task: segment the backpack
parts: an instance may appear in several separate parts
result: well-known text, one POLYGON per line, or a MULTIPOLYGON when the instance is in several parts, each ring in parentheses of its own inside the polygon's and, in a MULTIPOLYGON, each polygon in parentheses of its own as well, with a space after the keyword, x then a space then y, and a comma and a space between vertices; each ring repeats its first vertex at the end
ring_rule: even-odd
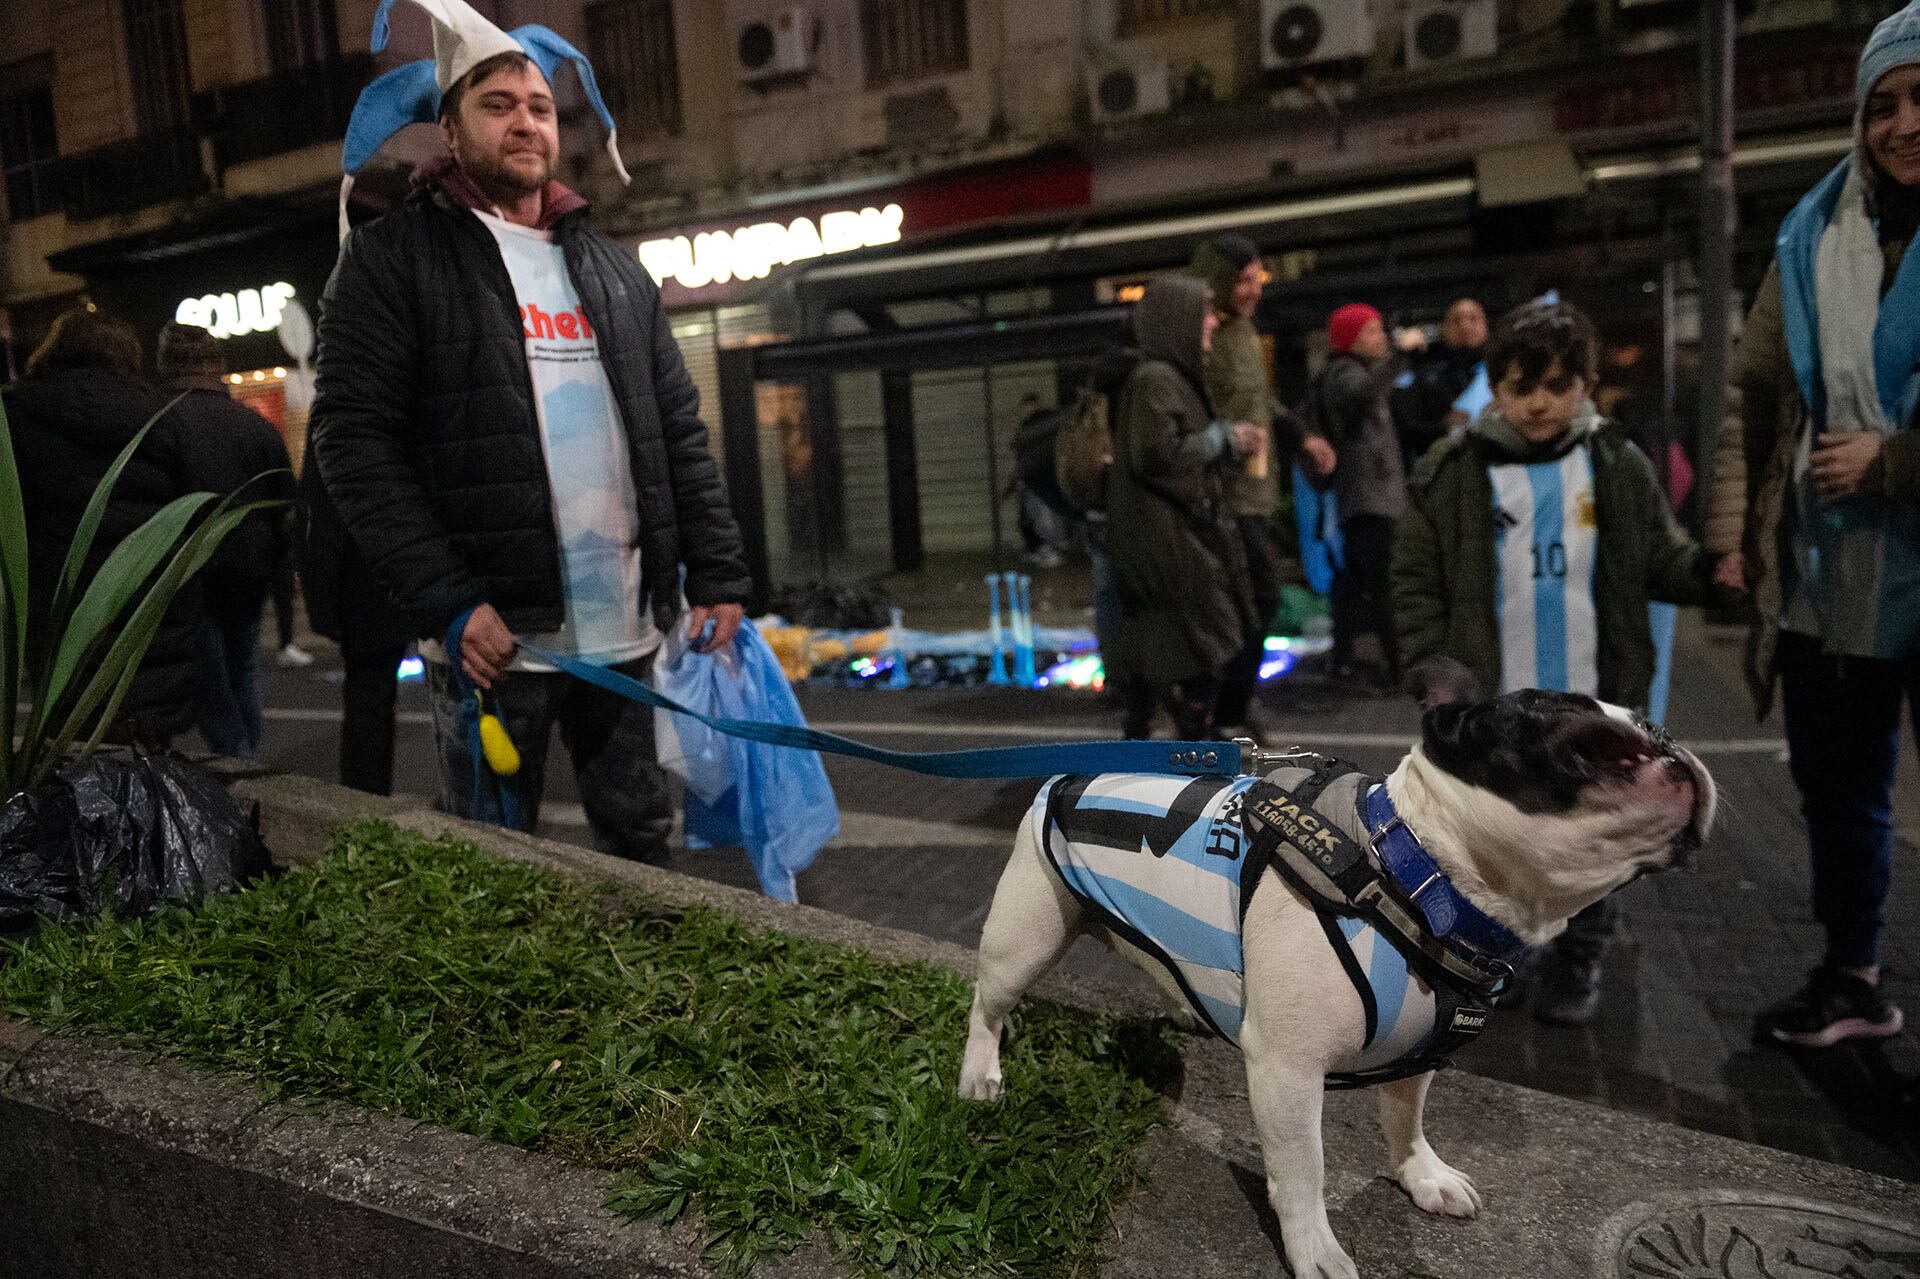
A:
POLYGON ((1056 481, 1067 502, 1080 512, 1096 513, 1105 511, 1108 474, 1114 454, 1110 401, 1106 393, 1090 385, 1082 388, 1066 418, 1054 438, 1054 469, 1056 481))
POLYGON ((1067 414, 1064 409, 1046 408, 1029 413, 1017 427, 1013 442, 1015 476, 1023 485, 1051 487, 1054 483, 1057 437, 1067 414))

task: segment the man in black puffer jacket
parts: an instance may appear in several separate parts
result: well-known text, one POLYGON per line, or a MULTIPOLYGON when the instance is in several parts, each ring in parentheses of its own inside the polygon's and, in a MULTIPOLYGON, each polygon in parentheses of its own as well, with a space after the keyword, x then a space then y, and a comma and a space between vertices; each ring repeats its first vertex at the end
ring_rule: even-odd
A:
POLYGON ((570 753, 597 848, 645 860, 664 861, 671 806, 653 755, 652 712, 533 664, 516 649, 518 636, 645 678, 663 628, 675 624, 684 588, 690 635, 713 622, 708 648, 730 643, 750 588, 739 536, 698 413, 697 399, 652 281, 632 254, 585 226, 586 202, 550 177, 559 149, 551 87, 537 62, 507 51, 461 71, 438 106, 453 159, 421 169, 405 205, 349 235, 322 302, 312 450, 329 494, 367 561, 422 640, 434 697, 445 805, 461 815, 499 818, 485 784, 476 787, 467 734, 458 719, 459 685, 440 644, 457 618, 460 666, 516 740, 524 763, 514 785, 521 827, 535 828, 547 739, 556 722, 570 753))

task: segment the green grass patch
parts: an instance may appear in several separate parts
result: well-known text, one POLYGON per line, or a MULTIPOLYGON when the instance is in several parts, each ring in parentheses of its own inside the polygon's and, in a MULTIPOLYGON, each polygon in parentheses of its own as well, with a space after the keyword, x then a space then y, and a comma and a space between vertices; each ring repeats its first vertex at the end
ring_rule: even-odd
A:
POLYGON ((730 1272, 819 1236, 868 1272, 1057 1275, 1091 1273, 1113 1202, 1131 1185, 1135 1150, 1158 1116, 1157 1094, 1178 1064, 1167 1024, 1106 1018, 1028 1002, 1005 1050, 1006 1100, 987 1106, 954 1098, 971 986, 957 974, 776 933, 751 932, 723 912, 623 899, 533 866, 488 857, 469 845, 364 821, 342 830, 327 861, 236 894, 135 922, 45 928, 8 944, 0 970, 0 1006, 48 1027, 106 1031, 206 1067, 253 1077, 271 1098, 334 1098, 620 1172, 609 1207, 623 1216, 671 1220, 698 1206, 709 1260, 730 1272))

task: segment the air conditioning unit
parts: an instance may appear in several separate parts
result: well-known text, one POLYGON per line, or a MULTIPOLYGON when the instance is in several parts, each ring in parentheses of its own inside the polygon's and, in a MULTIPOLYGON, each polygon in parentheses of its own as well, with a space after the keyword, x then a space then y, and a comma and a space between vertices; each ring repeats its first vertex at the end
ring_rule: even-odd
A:
POLYGON ((1377 33, 1367 0, 1261 0, 1261 50, 1264 69, 1303 69, 1325 63, 1366 57, 1372 52, 1377 33))
POLYGON ((1497 52, 1497 0, 1438 0, 1433 2, 1415 4, 1406 12, 1404 20, 1406 66, 1411 71, 1457 61, 1495 56, 1497 52))
POLYGON ((787 6, 737 24, 735 48, 738 71, 742 83, 753 84, 782 79, 803 77, 817 70, 820 55, 821 35, 819 22, 812 10, 802 6, 787 6))
POLYGON ((1087 87, 1090 115, 1094 121, 1103 123, 1167 113, 1171 106, 1169 65, 1167 59, 1143 57, 1097 64, 1089 70, 1087 87))

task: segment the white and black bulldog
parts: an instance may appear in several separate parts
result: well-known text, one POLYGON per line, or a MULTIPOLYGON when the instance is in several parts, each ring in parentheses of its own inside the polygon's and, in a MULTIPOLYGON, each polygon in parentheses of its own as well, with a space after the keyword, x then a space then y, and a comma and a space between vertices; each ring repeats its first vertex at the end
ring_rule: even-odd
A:
MULTIPOLYGON (((1569 917, 1643 873, 1683 862, 1710 829, 1716 788, 1700 761, 1642 718, 1584 696, 1528 690, 1481 702, 1449 700, 1430 683, 1420 741, 1383 781, 1304 757, 1255 778, 1113 775, 1055 778, 1043 787, 1021 828, 986 922, 958 1094, 985 1102, 1001 1095, 1000 1038, 1009 1010, 1082 931, 1091 929, 1162 982, 1184 1017, 1239 1044, 1286 1257, 1297 1279, 1354 1279, 1356 1268, 1331 1231, 1323 1199, 1322 1094, 1329 1081, 1380 1083, 1380 1118, 1393 1177, 1424 1211, 1474 1217, 1481 1200, 1470 1180, 1434 1153, 1423 1135, 1422 1108, 1439 1053, 1476 1030, 1485 1010, 1433 961, 1439 954, 1459 972, 1493 974, 1558 933, 1569 917), (1281 871, 1345 836, 1406 917, 1417 906, 1425 951, 1400 939, 1385 916, 1321 910, 1281 871), (1282 829, 1293 835, 1285 858, 1272 851, 1282 829)), ((1441 669, 1429 678, 1458 689, 1441 669)))

